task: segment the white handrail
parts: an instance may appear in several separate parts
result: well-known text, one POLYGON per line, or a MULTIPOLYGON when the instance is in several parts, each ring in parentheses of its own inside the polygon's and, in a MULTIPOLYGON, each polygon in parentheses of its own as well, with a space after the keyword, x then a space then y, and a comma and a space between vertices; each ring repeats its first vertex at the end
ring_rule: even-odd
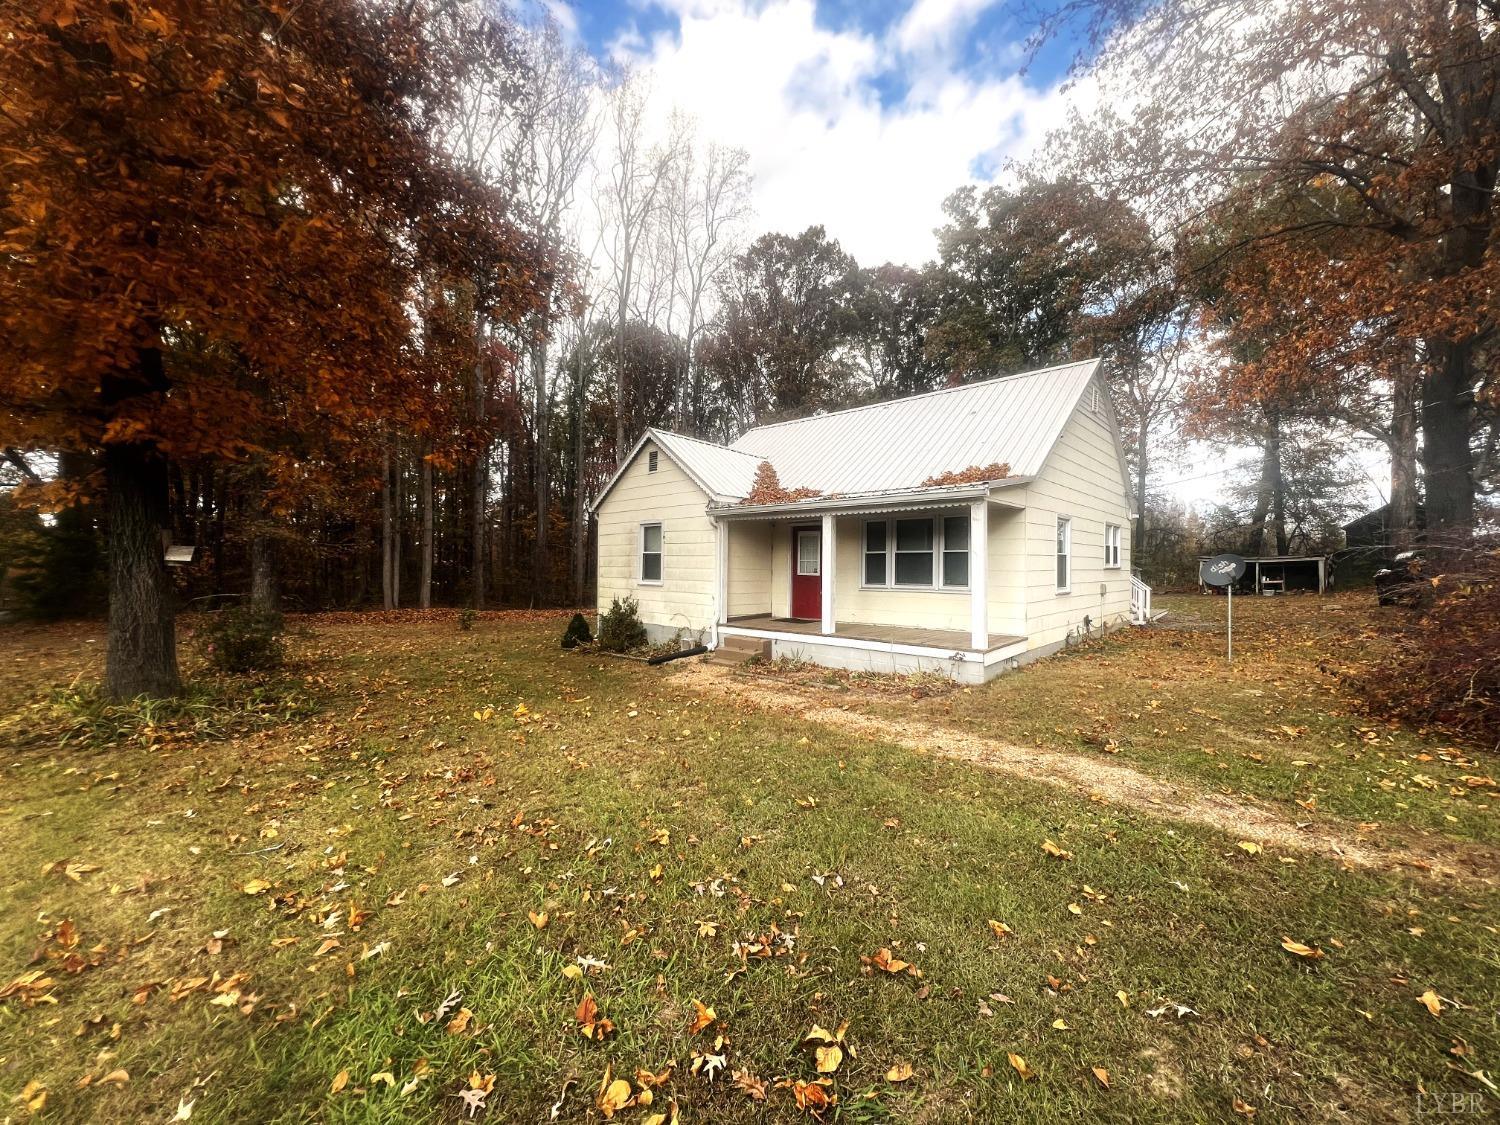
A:
POLYGON ((1150 624, 1151 618, 1151 602, 1152 588, 1135 576, 1131 575, 1130 604, 1131 620, 1133 624, 1140 625, 1150 624))

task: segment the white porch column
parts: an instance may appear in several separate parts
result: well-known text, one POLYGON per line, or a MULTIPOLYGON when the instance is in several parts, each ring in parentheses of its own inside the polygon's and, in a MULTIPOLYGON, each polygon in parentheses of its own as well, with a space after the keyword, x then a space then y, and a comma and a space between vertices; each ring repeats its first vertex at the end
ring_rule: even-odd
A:
POLYGON ((987 579, 988 575, 987 549, 988 545, 988 499, 983 498, 970 502, 969 582, 971 595, 971 648, 983 653, 989 646, 987 579))
POLYGON ((820 543, 821 547, 820 570, 821 604, 821 634, 832 635, 835 631, 835 596, 836 574, 835 562, 836 542, 836 521, 834 515, 824 514, 821 520, 820 543))
POLYGON ((715 601, 714 626, 712 630, 712 645, 717 648, 719 625, 727 624, 728 572, 729 559, 728 542, 729 535, 728 521, 721 518, 714 521, 715 533, 715 601))

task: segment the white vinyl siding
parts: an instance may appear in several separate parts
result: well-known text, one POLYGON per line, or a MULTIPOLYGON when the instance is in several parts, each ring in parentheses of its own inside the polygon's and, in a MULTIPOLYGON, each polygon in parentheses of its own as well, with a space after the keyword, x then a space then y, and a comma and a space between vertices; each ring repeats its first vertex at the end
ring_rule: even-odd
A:
POLYGON ((598 536, 597 606, 606 611, 614 597, 636 597, 642 622, 665 631, 707 629, 713 622, 715 592, 715 529, 705 510, 710 498, 666 454, 659 455, 657 472, 649 472, 649 455, 657 448, 649 441, 626 468, 597 510, 598 536), (644 584, 640 578, 644 523, 661 526, 661 581, 644 584))
POLYGON ((1115 439, 1110 403, 1101 393, 1099 413, 1089 410, 1086 396, 1070 417, 1035 480, 1024 486, 1026 550, 1024 631, 1033 649, 1056 644, 1082 628, 1085 615, 1094 629, 1128 620, 1130 545, 1123 531, 1130 519, 1128 480, 1115 439), (1057 518, 1071 518, 1070 594, 1059 596, 1056 579, 1057 518), (1121 526, 1120 568, 1106 568, 1104 546, 1106 525, 1121 526))

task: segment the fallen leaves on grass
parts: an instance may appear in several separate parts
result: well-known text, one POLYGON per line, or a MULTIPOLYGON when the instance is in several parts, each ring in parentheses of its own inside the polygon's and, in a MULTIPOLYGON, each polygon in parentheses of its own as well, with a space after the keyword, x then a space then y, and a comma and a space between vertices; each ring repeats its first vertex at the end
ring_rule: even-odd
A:
POLYGON ((253 896, 262 894, 271 888, 272 884, 266 880, 257 878, 248 881, 243 885, 242 890, 244 894, 253 896))
POLYGON ((798 1108, 808 1113, 816 1119, 821 1120, 823 1112, 838 1103, 838 1095, 828 1093, 832 1081, 824 1077, 809 1082, 801 1079, 785 1079, 776 1083, 776 1087, 789 1089, 798 1108))
POLYGON ((868 969, 877 969, 885 973, 893 975, 904 974, 919 977, 923 975, 922 971, 912 964, 894 956, 889 948, 882 947, 869 957, 861 956, 861 963, 868 969))
POLYGON ((734 1086, 753 1101, 760 1103, 765 1101, 767 1096, 767 1083, 748 1070, 735 1070, 733 1074, 734 1086))
POLYGON ((691 1002, 695 1010, 695 1015, 688 1029, 690 1034, 696 1034, 713 1023, 717 1018, 714 1009, 710 1006, 706 1006, 694 998, 691 1002))
POLYGON ((580 1033, 587 1039, 601 1041, 614 1032, 615 1027, 612 1021, 600 1013, 597 1003, 592 993, 586 993, 576 1009, 575 1016, 579 1025, 580 1033))
POLYGON ((998 939, 1002 939, 1013 935, 1013 931, 1009 926, 1004 923, 994 919, 988 919, 988 925, 994 936, 998 939))
POLYGON ((1025 1058, 1013 1052, 1009 1052, 1007 1057, 1010 1065, 1017 1073, 1023 1081, 1034 1080, 1038 1077, 1030 1067, 1025 1058))
POLYGON ((1046 839, 1041 846, 1044 853, 1054 858, 1062 860, 1071 860, 1074 858, 1072 852, 1061 848, 1050 839, 1046 839))
POLYGON ((914 1071, 910 1062, 896 1061, 887 1071, 885 1075, 886 1081, 893 1083, 899 1083, 907 1081, 913 1077, 914 1071))
POLYGON ((815 1023, 804 1037, 801 1044, 802 1048, 813 1052, 817 1072, 821 1074, 833 1074, 843 1061, 846 1047, 850 1057, 857 1057, 857 1053, 852 1046, 846 1046, 846 1036, 849 1024, 846 1019, 833 1033, 815 1023))
POLYGON ((1110 1086, 1110 1075, 1106 1068, 1096 1066, 1091 1068, 1091 1072, 1098 1082, 1107 1090, 1110 1086))
POLYGON ((1325 955, 1322 950, 1297 941, 1288 936, 1283 936, 1280 944, 1283 949, 1301 958, 1312 960, 1322 959, 1325 955))
POLYGON ((1434 989, 1429 988, 1416 999, 1424 1006, 1434 1018, 1441 1018, 1442 1004, 1441 999, 1434 989))

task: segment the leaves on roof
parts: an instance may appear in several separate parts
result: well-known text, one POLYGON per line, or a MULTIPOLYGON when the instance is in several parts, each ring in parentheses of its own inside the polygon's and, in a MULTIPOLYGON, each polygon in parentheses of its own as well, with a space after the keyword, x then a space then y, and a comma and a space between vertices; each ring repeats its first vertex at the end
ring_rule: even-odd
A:
POLYGON ((752 489, 743 502, 752 505, 791 502, 822 496, 822 490, 804 487, 789 489, 783 487, 774 468, 769 461, 762 460, 757 468, 752 489))
POLYGON ((922 482, 922 487, 929 487, 981 483, 1007 478, 1010 474, 1010 464, 995 462, 987 465, 971 465, 961 470, 944 472, 928 478, 922 482))

